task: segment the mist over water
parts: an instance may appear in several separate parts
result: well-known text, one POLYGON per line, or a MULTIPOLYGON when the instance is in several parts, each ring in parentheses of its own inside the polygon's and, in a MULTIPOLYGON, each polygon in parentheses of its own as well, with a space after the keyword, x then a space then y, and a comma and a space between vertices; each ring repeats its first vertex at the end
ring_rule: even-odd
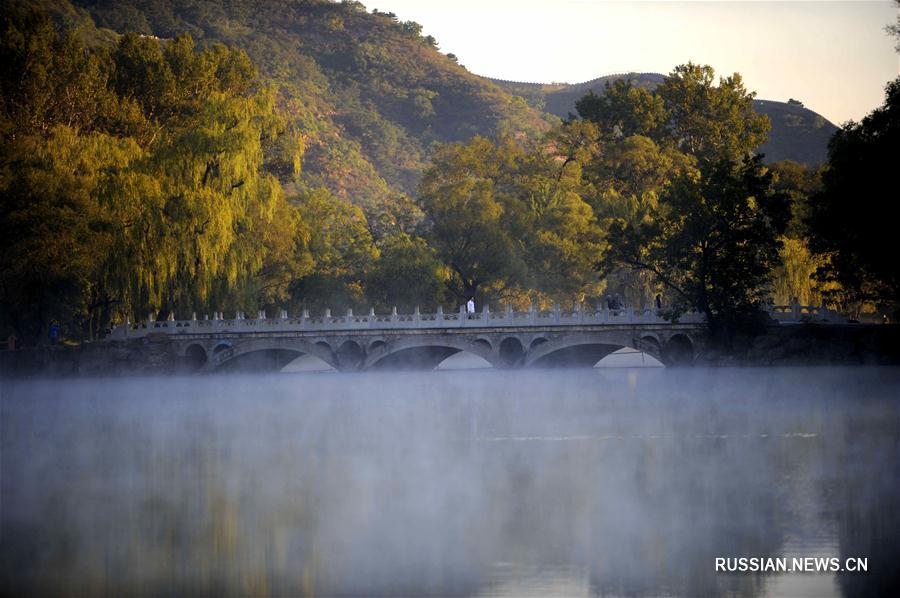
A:
POLYGON ((900 587, 897 558, 900 548, 900 368, 756 368, 752 369, 603 369, 559 371, 450 371, 421 373, 237 375, 25 382, 0 380, 0 592, 9 594, 164 595, 187 593, 245 595, 812 595, 891 595, 900 587), (744 556, 867 557, 868 573, 715 573, 714 558, 744 556))

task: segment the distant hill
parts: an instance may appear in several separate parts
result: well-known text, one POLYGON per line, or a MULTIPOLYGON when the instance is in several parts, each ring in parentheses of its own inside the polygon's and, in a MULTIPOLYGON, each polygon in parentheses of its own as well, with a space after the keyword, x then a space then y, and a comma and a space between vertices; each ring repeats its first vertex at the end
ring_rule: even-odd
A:
MULTIPOLYGON (((759 113, 769 116, 772 125, 767 142, 758 149, 766 155, 767 162, 788 159, 809 165, 817 165, 825 162, 827 158, 827 144, 837 127, 822 116, 804 107, 800 104, 767 100, 754 100, 754 107, 759 113)), ((506 90, 523 98, 532 106, 563 118, 576 111, 575 102, 591 90, 596 94, 602 94, 606 84, 618 79, 627 78, 637 85, 651 89, 663 82, 665 76, 657 73, 629 73, 605 76, 578 84, 548 84, 517 82, 490 79, 495 83, 506 90)))

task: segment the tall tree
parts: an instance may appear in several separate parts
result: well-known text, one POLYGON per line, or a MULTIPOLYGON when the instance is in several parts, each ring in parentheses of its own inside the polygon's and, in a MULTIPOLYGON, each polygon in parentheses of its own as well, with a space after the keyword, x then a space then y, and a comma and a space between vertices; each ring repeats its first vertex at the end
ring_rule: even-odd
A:
POLYGON ((606 83, 603 95, 595 95, 592 91, 576 102, 576 110, 581 118, 595 123, 603 137, 609 139, 639 135, 659 139, 667 120, 667 112, 662 97, 648 89, 634 86, 628 79, 617 79, 612 84, 606 83))
POLYGON ((704 313, 713 334, 730 333, 765 299, 772 269, 778 263, 779 237, 784 231, 790 216, 790 206, 787 197, 773 188, 773 177, 758 157, 740 162, 721 160, 703 172, 684 173, 661 195, 658 209, 653 211, 652 216, 634 224, 621 219, 612 223, 610 231, 610 249, 606 266, 624 266, 650 272, 676 295, 678 311, 695 308, 704 313))
POLYGON ((722 158, 736 160, 751 154, 755 148, 765 142, 770 125, 768 117, 755 113, 752 102, 755 94, 746 90, 742 78, 738 73, 722 78, 715 85, 715 73, 712 67, 689 63, 674 68, 655 92, 663 101, 667 114, 667 136, 683 151, 706 161, 715 161, 722 158))
POLYGON ((433 249, 427 245, 424 239, 400 232, 383 239, 380 244, 380 254, 369 273, 366 283, 366 294, 376 308, 387 310, 396 307, 409 313, 417 306, 427 310, 434 310, 439 304, 447 308, 446 283, 449 273, 436 257, 433 249))
POLYGON ((197 49, 189 36, 181 36, 162 47, 158 39, 124 35, 113 50, 84 47, 72 34, 58 33, 44 14, 14 10, 3 14, 0 56, 8 60, 0 80, 4 94, 0 112, 0 233, 0 325, 15 329, 23 342, 37 342, 51 318, 59 319, 68 334, 90 338, 116 320, 159 310, 188 315, 191 309, 262 306, 285 300, 287 282, 311 268, 307 247, 309 232, 296 208, 286 201, 279 178, 296 177, 302 145, 277 109, 273 91, 253 88, 254 70, 243 52, 220 46, 197 49))
POLYGON ((434 158, 434 165, 424 174, 419 193, 420 206, 426 216, 425 235, 439 257, 452 270, 451 291, 458 300, 475 296, 480 302, 485 296, 487 286, 496 289, 519 284, 524 279, 524 264, 519 246, 509 232, 513 219, 501 200, 511 184, 507 176, 514 168, 520 153, 509 140, 497 145, 477 135, 466 144, 450 144, 439 149, 434 158))
POLYGON ((820 277, 825 281, 838 282, 852 300, 897 304, 900 299, 900 268, 892 242, 896 233, 896 182, 894 178, 897 157, 900 153, 900 77, 887 85, 884 104, 870 113, 860 123, 848 122, 836 133, 829 144, 829 162, 822 176, 823 189, 813 197, 807 221, 811 235, 811 248, 828 259, 828 264, 820 270, 820 277))
POLYGON ((367 307, 364 295, 364 286, 370 270, 378 255, 364 214, 360 208, 335 197, 323 187, 304 193, 297 201, 297 206, 305 221, 310 222, 309 249, 314 265, 306 275, 298 278, 290 284, 292 303, 295 307, 319 310, 329 308, 340 310, 367 307))

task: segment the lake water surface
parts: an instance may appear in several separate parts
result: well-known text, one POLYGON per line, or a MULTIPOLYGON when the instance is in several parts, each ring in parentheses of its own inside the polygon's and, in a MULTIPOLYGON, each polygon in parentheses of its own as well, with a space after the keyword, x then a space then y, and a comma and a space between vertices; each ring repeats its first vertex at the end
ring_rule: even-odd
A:
POLYGON ((847 596, 900 594, 900 368, 624 369, 561 371, 451 371, 426 373, 312 374, 0 382, 0 593, 67 595, 265 595, 704 596, 727 595, 847 596), (715 558, 824 557, 866 559, 867 572, 716 572, 715 558))

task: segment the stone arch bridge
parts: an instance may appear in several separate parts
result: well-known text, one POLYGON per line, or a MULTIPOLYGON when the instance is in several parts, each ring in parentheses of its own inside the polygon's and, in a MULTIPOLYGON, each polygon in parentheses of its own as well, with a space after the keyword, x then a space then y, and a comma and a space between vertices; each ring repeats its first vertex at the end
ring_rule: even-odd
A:
MULTIPOLYGON (((540 311, 514 312, 510 309, 497 313, 443 313, 440 307, 435 314, 375 314, 332 316, 329 311, 319 317, 303 316, 268 318, 262 312, 252 319, 239 312, 229 320, 216 313, 212 319, 148 321, 125 325, 114 330, 107 340, 136 349, 148 343, 163 343, 174 359, 197 371, 225 371, 233 369, 280 369, 301 355, 310 355, 339 371, 390 369, 433 369, 452 355, 465 351, 484 360, 495 368, 550 367, 591 367, 607 355, 626 347, 648 354, 666 365, 690 365, 703 350, 706 341, 703 319, 699 314, 687 314, 676 324, 660 318, 654 310, 540 311)), ((819 308, 800 308, 808 318, 828 316, 819 308)), ((793 311, 772 312, 777 319, 799 316, 795 305, 793 311)))

